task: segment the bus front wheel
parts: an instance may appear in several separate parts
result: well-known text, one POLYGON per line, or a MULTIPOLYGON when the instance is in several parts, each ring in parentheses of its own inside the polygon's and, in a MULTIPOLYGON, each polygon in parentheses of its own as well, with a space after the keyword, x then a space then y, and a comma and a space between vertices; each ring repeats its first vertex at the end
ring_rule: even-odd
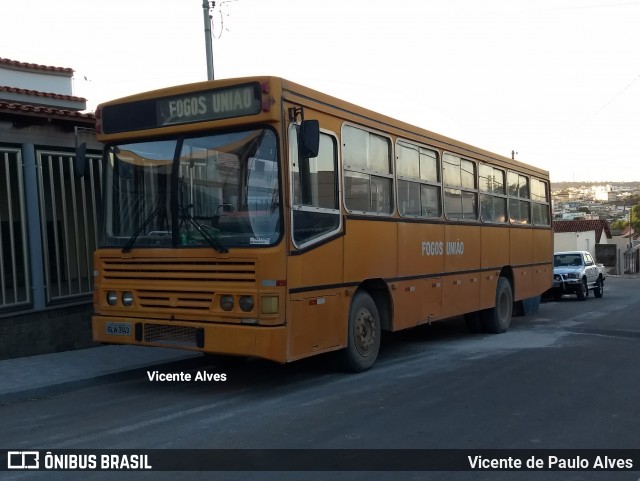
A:
POLYGON ((381 335, 381 327, 379 313, 375 303, 369 294, 361 291, 356 293, 352 301, 348 320, 347 347, 340 353, 342 357, 340 364, 346 370, 352 372, 360 372, 365 371, 372 367, 376 360, 379 351, 381 335))
POLYGON ((506 277, 500 277, 497 284, 495 303, 494 307, 486 310, 482 312, 482 322, 485 331, 489 333, 505 333, 509 327, 511 320, 513 305, 513 293, 511 285, 509 281, 506 277))

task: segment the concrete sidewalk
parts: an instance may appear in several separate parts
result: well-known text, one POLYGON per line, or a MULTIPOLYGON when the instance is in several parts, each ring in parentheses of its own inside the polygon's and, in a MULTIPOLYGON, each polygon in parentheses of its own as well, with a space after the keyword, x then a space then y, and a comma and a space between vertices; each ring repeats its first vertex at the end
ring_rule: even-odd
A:
POLYGON ((165 348, 119 345, 109 345, 98 347, 34 356, 10 359, 0 361, 0 403, 41 396, 56 394, 64 385, 89 383, 94 379, 161 364, 197 358, 202 355, 196 352, 165 348))

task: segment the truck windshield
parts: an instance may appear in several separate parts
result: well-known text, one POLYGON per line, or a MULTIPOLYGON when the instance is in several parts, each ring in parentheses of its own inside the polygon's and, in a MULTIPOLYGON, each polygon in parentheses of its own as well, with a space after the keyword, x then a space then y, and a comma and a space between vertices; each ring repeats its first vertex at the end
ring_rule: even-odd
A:
POLYGON ((116 246, 127 250, 134 247, 187 247, 208 246, 220 251, 233 247, 245 247, 273 245, 281 238, 281 212, 279 190, 279 166, 276 137, 270 129, 257 129, 230 133, 114 145, 107 148, 104 218, 101 246, 116 246))
POLYGON ((582 266, 582 257, 578 254, 558 254, 554 256, 554 266, 557 267, 582 266))

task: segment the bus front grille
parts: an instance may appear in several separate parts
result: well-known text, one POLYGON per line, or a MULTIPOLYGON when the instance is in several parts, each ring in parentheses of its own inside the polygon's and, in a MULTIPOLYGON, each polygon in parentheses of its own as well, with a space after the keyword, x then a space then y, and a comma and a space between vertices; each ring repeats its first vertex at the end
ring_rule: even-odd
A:
POLYGON ((137 281, 152 282, 157 285, 175 286, 175 282, 205 283, 209 284, 217 282, 251 284, 256 284, 256 262, 251 260, 171 259, 112 259, 104 258, 102 262, 102 278, 109 281, 137 281))
POLYGON ((144 324, 144 341, 154 343, 170 346, 183 347, 198 347, 198 329, 193 327, 160 325, 156 324, 144 324))
POLYGON ((205 291, 201 292, 184 292, 152 290, 137 290, 137 297, 138 304, 141 308, 150 309, 174 309, 209 312, 213 305, 214 293, 205 291))

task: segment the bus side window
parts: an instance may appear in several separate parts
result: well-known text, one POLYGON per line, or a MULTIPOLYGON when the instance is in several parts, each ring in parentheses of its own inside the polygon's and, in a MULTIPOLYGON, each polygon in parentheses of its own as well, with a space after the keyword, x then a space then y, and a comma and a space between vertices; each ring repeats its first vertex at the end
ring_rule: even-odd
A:
POLYGON ((389 215, 394 211, 393 200, 393 176, 391 150, 391 143, 389 138, 349 125, 344 125, 342 132, 342 149, 344 176, 344 187, 345 207, 352 212, 389 215))
POLYGON ((289 137, 290 147, 292 195, 293 237, 294 242, 298 247, 323 238, 339 229, 340 225, 340 217, 338 199, 337 159, 337 142, 335 138, 326 134, 320 134, 319 146, 317 156, 304 160, 304 168, 301 168, 301 160, 298 155, 297 136, 294 131, 298 127, 292 123, 289 137), (303 185, 306 192, 303 197, 303 185))
POLYGON ((437 152, 403 140, 398 140, 396 146, 396 170, 398 190, 398 210, 401 216, 437 218, 441 216, 439 161, 437 152))
POLYGON ((510 222, 516 224, 531 224, 531 215, 530 210, 531 206, 529 190, 529 180, 527 176, 509 171, 508 176, 509 210, 510 222))
POLYGON ((447 218, 456 220, 469 219, 476 220, 478 217, 478 198, 476 182, 476 167, 474 162, 451 154, 445 153, 443 156, 443 182, 445 186, 444 192, 445 208, 445 214, 447 218))
POLYGON ((534 225, 546 226, 550 225, 549 204, 549 197, 547 185, 544 181, 533 178, 531 180, 531 194, 533 214, 533 221, 534 225))

